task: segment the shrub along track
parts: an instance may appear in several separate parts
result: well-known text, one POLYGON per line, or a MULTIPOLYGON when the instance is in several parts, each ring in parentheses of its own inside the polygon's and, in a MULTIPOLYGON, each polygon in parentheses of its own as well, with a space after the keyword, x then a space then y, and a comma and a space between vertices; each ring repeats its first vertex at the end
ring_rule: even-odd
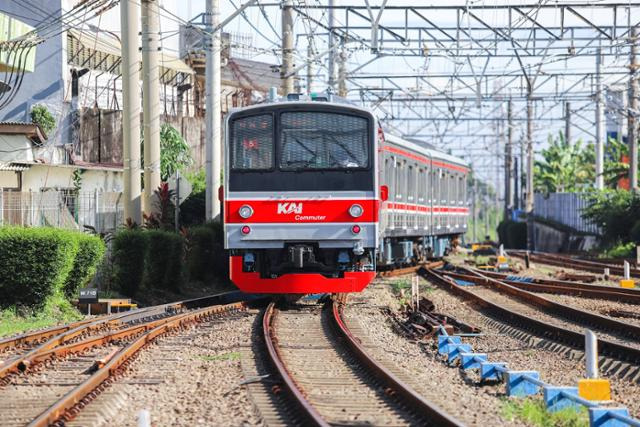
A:
POLYGON ((447 277, 447 273, 423 269, 419 273, 432 282, 441 286, 453 293, 473 302, 479 309, 498 321, 528 332, 539 337, 574 349, 581 353, 584 346, 584 337, 582 330, 587 327, 600 331, 598 345, 601 356, 600 365, 603 372, 636 382, 640 382, 640 343, 637 326, 629 325, 604 316, 597 315, 554 302, 535 294, 519 289, 497 280, 476 273, 475 282, 491 284, 491 288, 459 286, 452 277, 447 277), (625 338, 619 339, 622 334, 625 338))
POLYGON ((17 425, 44 426, 57 423, 61 425, 71 419, 123 372, 142 348, 160 336, 174 330, 221 315, 232 313, 245 308, 244 302, 196 309, 111 332, 99 337, 90 338, 50 350, 47 354, 40 354, 37 361, 58 357, 42 375, 35 373, 31 375, 15 376, 11 385, 0 389, 0 411, 3 415, 3 425, 17 425))
POLYGON ((337 301, 322 307, 315 305, 300 306, 292 310, 278 310, 273 303, 266 309, 263 321, 263 332, 270 360, 281 378, 291 400, 308 425, 432 425, 445 426, 460 425, 459 422, 419 395, 402 380, 371 358, 343 322, 341 309, 337 301))

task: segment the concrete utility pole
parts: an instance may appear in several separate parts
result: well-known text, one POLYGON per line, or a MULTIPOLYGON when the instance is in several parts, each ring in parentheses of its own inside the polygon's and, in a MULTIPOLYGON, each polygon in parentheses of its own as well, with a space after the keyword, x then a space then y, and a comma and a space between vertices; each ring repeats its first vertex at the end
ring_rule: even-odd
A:
POLYGON ((526 188, 525 211, 527 215, 527 250, 534 250, 534 240, 533 235, 534 229, 533 220, 534 198, 534 190, 533 167, 534 160, 533 143, 533 111, 532 88, 530 87, 528 92, 527 103, 527 125, 526 146, 527 164, 526 168, 527 172, 526 181, 526 188))
POLYGON ((294 66, 293 63, 294 38, 293 17, 293 5, 292 0, 285 0, 282 7, 282 61, 281 74, 283 94, 285 96, 290 93, 294 93, 294 80, 295 76, 292 72, 294 66))
POLYGON ((143 94, 143 120, 144 142, 144 187, 143 208, 145 212, 150 213, 155 211, 154 200, 154 192, 159 186, 161 181, 160 172, 160 92, 159 88, 160 84, 159 78, 160 74, 159 65, 159 11, 158 0, 142 0, 141 4, 142 8, 142 50, 143 94))
POLYGON ((314 58, 313 46, 309 38, 307 48, 307 95, 311 95, 312 91, 313 79, 313 56, 314 58))
POLYGON ((219 0, 206 0, 205 27, 205 46, 206 56, 205 79, 206 117, 206 219, 220 221, 220 204, 217 198, 218 190, 220 183, 222 150, 221 145, 221 104, 220 100, 221 84, 221 78, 220 53, 221 49, 219 23, 220 15, 219 0))
POLYGON ((564 133, 566 143, 570 143, 572 138, 571 131, 571 104, 568 100, 565 103, 565 131, 564 133))
POLYGON ((344 39, 341 44, 341 49, 339 55, 338 81, 338 95, 341 97, 347 97, 346 75, 347 71, 346 70, 346 63, 347 57, 346 53, 344 39))
POLYGON ((638 69, 639 65, 637 61, 637 29, 633 27, 630 33, 630 61, 629 100, 628 129, 628 139, 630 158, 630 167, 629 172, 630 188, 634 191, 638 191, 638 138, 637 119, 635 116, 638 112, 638 97, 640 93, 638 86, 638 81, 634 74, 638 69))
POLYGON ((509 214, 513 208, 513 202, 511 182, 512 180, 512 125, 513 127, 512 118, 512 100, 509 98, 507 105, 507 140, 505 146, 505 169, 504 212, 504 216, 505 220, 509 218, 509 214))
POLYGON ((328 41, 328 46, 331 50, 329 51, 328 62, 328 85, 332 92, 335 87, 335 78, 334 80, 335 72, 335 49, 331 49, 334 45, 334 38, 333 29, 335 24, 334 15, 334 0, 329 0, 328 3, 329 8, 328 11, 328 26, 329 30, 328 41))
POLYGON ((596 131, 595 136, 596 140, 595 147, 595 175, 596 173, 595 184, 596 189, 600 190, 604 188, 604 147, 606 135, 605 126, 603 100, 603 95, 602 78, 601 74, 602 70, 602 55, 601 48, 598 48, 596 56, 596 87, 595 102, 596 100, 595 119, 596 131))
POLYGON ((137 224, 142 224, 141 205, 140 156, 140 119, 139 82, 139 70, 140 66, 138 54, 139 16, 139 5, 132 0, 123 0, 120 4, 121 29, 122 87, 123 112, 124 200, 124 214, 125 220, 129 219, 137 224))

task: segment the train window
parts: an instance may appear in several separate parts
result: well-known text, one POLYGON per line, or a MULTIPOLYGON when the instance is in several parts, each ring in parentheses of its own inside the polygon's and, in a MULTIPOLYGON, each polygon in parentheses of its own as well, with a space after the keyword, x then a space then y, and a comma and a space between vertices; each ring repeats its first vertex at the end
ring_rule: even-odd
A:
POLYGON ((408 189, 407 194, 407 198, 408 202, 413 202, 414 200, 415 188, 416 181, 415 183, 414 171, 414 167, 410 165, 407 169, 407 184, 408 189))
POLYGON ((402 177, 402 170, 403 172, 402 162, 398 161, 396 163, 396 178, 395 182, 396 194, 396 200, 402 200, 403 196, 404 184, 402 177))
POLYGON ((279 163, 282 170, 293 170, 302 168, 309 169, 340 169, 367 168, 369 164, 369 122, 366 118, 344 114, 306 111, 307 112, 286 112, 281 114, 280 157, 279 163))
POLYGON ((244 117, 233 120, 231 127, 231 167, 235 170, 265 170, 273 168, 273 154, 274 150, 273 137, 273 116, 268 114, 254 116, 244 117))
POLYGON ((418 172, 418 203, 420 204, 424 204, 425 200, 425 193, 426 183, 425 170, 421 168, 420 168, 418 172))

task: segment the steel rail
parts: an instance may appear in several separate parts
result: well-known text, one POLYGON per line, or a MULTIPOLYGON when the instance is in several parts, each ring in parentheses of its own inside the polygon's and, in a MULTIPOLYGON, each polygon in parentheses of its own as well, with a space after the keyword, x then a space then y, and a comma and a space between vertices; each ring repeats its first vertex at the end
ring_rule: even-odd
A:
MULTIPOLYGON (((459 286, 452 279, 444 277, 433 270, 422 269, 417 273, 465 299, 473 302, 479 306, 492 312, 505 321, 518 326, 531 332, 535 335, 582 350, 584 349, 584 334, 538 320, 508 309, 459 286)), ((634 365, 638 365, 640 358, 640 349, 634 348, 599 338, 598 343, 599 354, 628 362, 634 365)))
MULTIPOLYGON (((570 321, 582 323, 586 326, 595 327, 607 332, 613 332, 618 335, 634 338, 640 342, 640 327, 634 324, 630 324, 614 319, 553 301, 544 297, 526 290, 520 289, 504 282, 487 276, 476 271, 461 267, 464 270, 472 274, 464 275, 466 279, 485 285, 490 285, 503 293, 507 294, 523 302, 564 318, 570 321)), ((444 272, 447 275, 456 275, 456 273, 444 272)))
POLYGON ((437 268, 441 267, 444 263, 443 261, 431 261, 433 262, 424 263, 414 266, 399 268, 394 268, 387 270, 379 270, 377 273, 378 277, 392 277, 415 273, 421 268, 437 268))
POLYGON ((374 377, 382 382, 389 388, 402 397, 402 402, 405 403, 419 415, 431 421, 432 425, 441 426, 459 426, 463 425, 462 423, 451 416, 433 403, 426 400, 412 388, 387 369, 372 358, 349 329, 346 325, 342 317, 342 312, 341 305, 334 301, 332 304, 333 321, 334 325, 349 348, 357 357, 360 362, 374 375, 374 377))
MULTIPOLYGON (((620 302, 636 304, 640 304, 640 290, 610 286, 589 284, 578 282, 532 277, 530 281, 521 281, 509 279, 507 274, 497 272, 483 271, 484 275, 494 278, 516 287, 537 292, 562 293, 572 295, 607 299, 620 302)), ((474 272, 478 269, 470 269, 474 272)))
POLYGON ((281 354, 278 348, 277 341, 273 328, 273 321, 276 314, 275 303, 271 302, 265 311, 263 318, 263 333, 270 361, 275 368, 282 379, 286 388, 291 395, 300 413, 309 424, 314 426, 329 427, 329 425, 315 408, 311 404, 303 393, 302 388, 298 386, 282 360, 281 354))
MULTIPOLYGON (((608 264, 591 261, 580 260, 573 258, 564 256, 557 254, 551 254, 532 252, 529 256, 531 261, 537 262, 550 265, 593 272, 602 274, 605 268, 609 269, 611 274, 618 276, 623 276, 625 269, 618 264, 608 264)), ((631 277, 635 277, 640 278, 640 270, 635 268, 631 267, 630 272, 631 277)), ((525 252, 512 250, 508 253, 521 258, 525 258, 525 252)))
POLYGON ((0 340, 0 350, 25 344, 36 343, 82 325, 94 321, 94 319, 85 319, 80 321, 70 323, 39 330, 26 332, 19 335, 6 338, 0 340))
POLYGON ((203 308, 195 311, 176 315, 169 319, 162 319, 163 323, 145 332, 125 346, 112 357, 108 361, 104 366, 100 368, 92 375, 80 384, 64 395, 29 424, 30 427, 43 427, 54 423, 62 418, 77 405, 84 406, 100 392, 103 385, 117 374, 126 363, 141 349, 159 336, 171 330, 186 326, 188 324, 196 323, 216 314, 229 313, 245 308, 245 303, 235 303, 227 305, 203 308))

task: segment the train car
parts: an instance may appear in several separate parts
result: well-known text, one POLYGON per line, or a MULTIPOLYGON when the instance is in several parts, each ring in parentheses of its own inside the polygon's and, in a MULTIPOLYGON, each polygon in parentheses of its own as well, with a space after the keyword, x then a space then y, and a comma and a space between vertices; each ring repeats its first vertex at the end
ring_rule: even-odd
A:
POLYGON ((466 177, 466 165, 459 160, 391 136, 386 139, 372 111, 347 104, 306 100, 265 103, 232 111, 227 115, 225 139, 224 212, 225 248, 230 251, 230 278, 241 291, 255 293, 285 293, 289 294, 359 292, 375 277, 376 265, 407 264, 442 252, 447 240, 463 232, 463 208, 456 196, 455 207, 450 202, 449 185, 459 184, 449 176, 466 177))

